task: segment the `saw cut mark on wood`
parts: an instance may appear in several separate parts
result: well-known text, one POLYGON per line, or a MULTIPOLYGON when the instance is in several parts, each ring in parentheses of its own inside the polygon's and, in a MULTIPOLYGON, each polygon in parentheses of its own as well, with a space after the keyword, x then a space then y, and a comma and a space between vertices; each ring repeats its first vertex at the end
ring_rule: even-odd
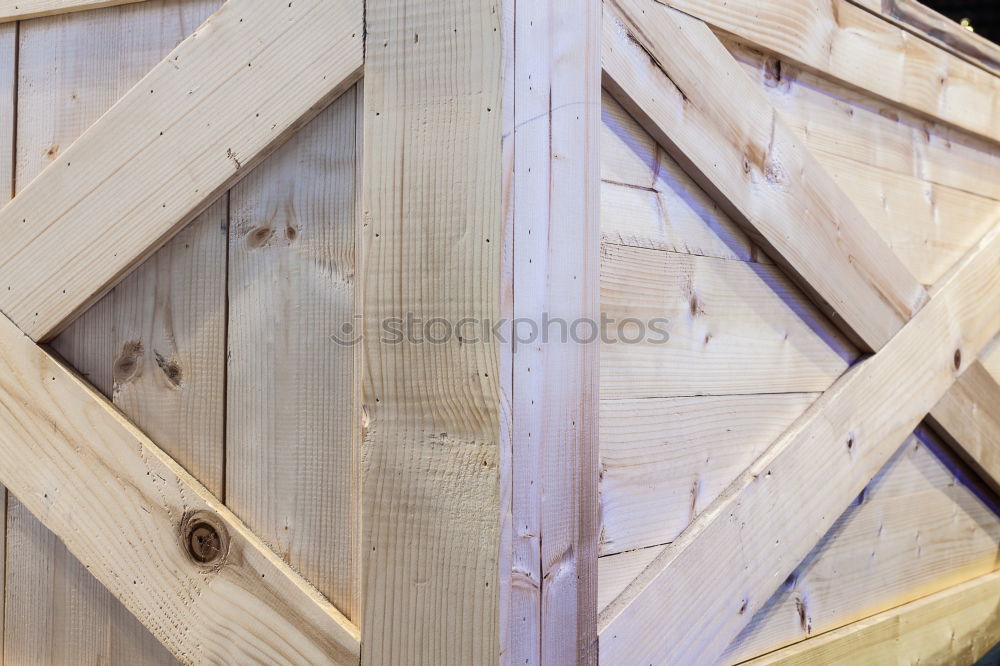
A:
POLYGON ((298 0, 293 3, 276 3, 271 0, 243 0, 226 4, 165 59, 0 212, 0 235, 5 239, 0 256, 0 309, 34 340, 46 340, 152 252, 361 76, 363 60, 363 12, 361 0, 298 0))
POLYGON ((61 538, 71 552, 182 662, 267 661, 277 663, 359 663, 359 630, 254 535, 231 512, 88 385, 37 346, 6 318, 0 318, 0 474, 0 480, 38 519, 61 538))

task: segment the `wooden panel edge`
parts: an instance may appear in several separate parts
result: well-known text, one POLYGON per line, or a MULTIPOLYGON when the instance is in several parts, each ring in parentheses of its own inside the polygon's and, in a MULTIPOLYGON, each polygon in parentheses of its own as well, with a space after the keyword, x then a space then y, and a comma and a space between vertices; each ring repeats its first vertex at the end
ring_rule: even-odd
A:
MULTIPOLYGON (((558 338, 560 329, 545 322, 599 322, 600 236, 600 171, 599 152, 601 112, 600 38, 602 7, 600 0, 516 0, 513 80, 513 159, 509 193, 513 231, 513 318, 543 330, 545 337, 529 343, 512 339, 513 451, 512 469, 513 529, 513 563, 505 575, 511 588, 510 663, 597 663, 597 611, 599 343, 558 338)), ((514 332, 526 335, 528 325, 514 332)))
POLYGON ((0 23, 10 22, 47 16, 142 2, 147 0, 1 0, 0 5, 0 23))

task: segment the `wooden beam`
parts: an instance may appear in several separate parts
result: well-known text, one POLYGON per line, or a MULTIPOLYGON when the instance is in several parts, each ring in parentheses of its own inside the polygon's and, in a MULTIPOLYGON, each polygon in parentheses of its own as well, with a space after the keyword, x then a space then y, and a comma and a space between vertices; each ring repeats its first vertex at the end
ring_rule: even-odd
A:
MULTIPOLYGON (((513 46, 513 114, 507 132, 514 157, 504 198, 512 217, 513 317, 535 322, 599 320, 600 238, 600 163, 598 154, 601 113, 600 39, 602 7, 600 0, 516 0, 509 43, 513 46)), ((556 326, 547 342, 514 343, 512 382, 513 456, 512 568, 505 573, 511 592, 509 659, 510 664, 596 663, 597 633, 598 454, 599 346, 560 339, 556 326)))
POLYGON ((1000 641, 1000 572, 996 572, 815 637, 744 663, 755 666, 786 666, 843 663, 885 664, 892 663, 949 663, 974 664, 1000 641))
POLYGON ((497 322, 501 313, 501 252, 504 236, 502 199, 503 69, 501 9, 494 0, 368 0, 362 195, 365 230, 363 241, 365 340, 362 512, 364 564, 363 619, 364 663, 494 663, 500 658, 499 586, 501 414, 500 357, 508 352, 475 322, 497 322), (455 335, 439 345, 422 338, 424 322, 438 320, 433 334, 440 337, 449 322, 455 335), (397 317, 411 332, 396 344, 381 326, 397 317))
POLYGON ((980 362, 975 361, 930 412, 931 423, 935 428, 972 467, 996 490, 1000 491, 1000 384, 980 362))
POLYGON ((827 173, 798 141, 760 90, 753 84, 711 31, 700 21, 648 0, 607 0, 606 5, 603 57, 605 84, 612 94, 717 202, 775 259, 797 276, 800 284, 827 307, 823 308, 871 349, 879 350, 926 301, 926 293, 827 173))
POLYGON ((81 11, 141 2, 146 0, 0 0, 0 23, 35 18, 52 15, 81 11))
POLYGON ((358 630, 240 522, 238 518, 81 379, 42 350, 5 317, 0 319, 0 479, 137 618, 182 662, 267 661, 285 663, 358 663, 360 650, 358 630))
POLYGON ((152 71, 0 212, 0 309, 34 340, 45 340, 98 297, 339 94, 359 78, 363 60, 362 2, 358 0, 298 0, 293 3, 276 3, 271 0, 230 1, 152 71))
POLYGON ((993 229, 943 282, 929 303, 875 356, 857 365, 829 389, 802 417, 672 544, 601 614, 601 657, 613 663, 638 663, 649 658, 668 663, 713 663, 820 539, 976 356, 1000 327, 1000 229, 993 229), (920 387, 916 394, 898 390, 902 387, 920 387))
MULTIPOLYGON (((917 35, 946 50, 995 74, 1000 73, 1000 46, 915 0, 882 0, 877 9, 871 8, 887 20, 902 26, 917 35)), ((856 4, 861 4, 859 0, 850 0, 856 4)))
POLYGON ((761 49, 872 95, 910 110, 994 141, 1000 140, 1000 78, 947 52, 923 39, 846 0, 771 0, 763 3, 758 0, 659 0, 761 49))

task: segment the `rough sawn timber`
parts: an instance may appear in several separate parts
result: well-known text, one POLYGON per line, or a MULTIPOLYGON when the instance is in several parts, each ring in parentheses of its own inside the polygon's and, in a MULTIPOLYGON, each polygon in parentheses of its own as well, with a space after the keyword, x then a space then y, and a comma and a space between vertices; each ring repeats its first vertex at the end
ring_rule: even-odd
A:
POLYGON ((827 173, 797 140, 762 92, 754 85, 711 31, 700 21, 648 0, 608 0, 605 6, 603 60, 606 87, 661 145, 667 147, 685 170, 759 243, 798 278, 800 285, 828 306, 823 309, 871 349, 878 351, 926 301, 926 293, 827 173))
POLYGON ((783 436, 675 541, 658 556, 601 615, 601 656, 615 663, 634 663, 654 656, 669 663, 712 663, 719 656, 858 494, 1000 328, 1000 226, 989 233, 941 284, 928 304, 876 355, 854 367, 819 399, 783 436), (918 394, 898 390, 899 386, 920 386, 918 394), (685 600, 665 606, 663 600, 685 600), (738 557, 731 551, 738 543, 738 557))
POLYGON ((0 211, 0 235, 6 240, 0 250, 0 310, 34 340, 45 340, 95 300, 289 136, 359 78, 363 61, 362 1, 358 0, 298 0, 293 3, 277 3, 272 0, 230 0, 189 38, 182 43, 8 205, 0 211))
POLYGON ((358 629, 256 537, 208 491, 128 421, 96 391, 36 345, 4 317, 0 319, 0 481, 37 517, 61 538, 71 552, 181 661, 303 663, 358 663, 360 649, 358 629), (209 565, 200 564, 188 553, 186 528, 204 518, 222 534, 219 557, 209 565))

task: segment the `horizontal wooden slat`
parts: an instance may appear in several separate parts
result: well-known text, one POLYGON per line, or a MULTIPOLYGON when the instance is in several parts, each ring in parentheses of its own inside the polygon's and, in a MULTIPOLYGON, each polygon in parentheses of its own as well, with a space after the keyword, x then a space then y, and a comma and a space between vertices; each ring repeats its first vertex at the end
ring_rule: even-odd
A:
POLYGON ((608 400, 601 402, 601 454, 600 487, 602 526, 600 551, 602 555, 670 542, 780 435, 819 395, 814 393, 792 393, 784 395, 734 395, 662 399, 608 400))
POLYGON ((859 354, 855 348, 829 324, 774 266, 605 244, 602 252, 601 279, 601 307, 611 323, 605 329, 609 343, 601 345, 601 396, 609 399, 765 393, 811 392, 826 390, 859 354), (637 324, 625 323, 634 318, 645 325, 645 335, 637 324))
POLYGON ((360 76, 363 59, 362 3, 358 0, 299 0, 288 4, 269 0, 229 2, 175 50, 0 212, 0 310, 37 341, 48 337, 172 235, 178 229, 360 76))
POLYGON ((0 480, 181 661, 210 663, 267 661, 273 663, 358 663, 360 651, 358 629, 246 528, 230 511, 83 381, 43 351, 4 317, 0 319, 0 480), (201 565, 188 553, 186 527, 203 518, 213 524, 221 534, 221 558, 201 565))
POLYGON ((0 0, 0 23, 45 16, 114 6, 145 1, 143 0, 0 0))
POLYGON ((931 411, 930 416, 938 430, 995 489, 1000 490, 1000 384, 979 361, 973 363, 931 411))
POLYGON ((672 663, 713 663, 813 547, 925 415, 1000 328, 1000 226, 989 233, 939 286, 930 302, 878 354, 856 366, 836 383, 759 459, 614 601, 601 615, 601 656, 615 663, 634 663, 650 657, 672 663), (899 387, 920 387, 918 392, 901 391, 899 387))
POLYGON ((785 666, 844 663, 858 664, 929 663, 973 664, 1000 641, 1000 572, 995 572, 946 590, 745 663, 756 665, 785 666))
POLYGON ((926 293, 812 156, 798 142, 772 106, 703 23, 656 3, 639 0, 609 0, 606 4, 603 51, 606 88, 662 146, 666 147, 697 182, 777 261, 797 275, 801 286, 827 305, 826 312, 841 319, 848 330, 872 349, 879 350, 926 301, 926 293))
POLYGON ((1000 140, 1000 80, 995 76, 845 0, 771 0, 765 3, 754 0, 658 0, 707 22, 718 30, 731 33, 764 49, 790 59, 801 65, 923 115, 931 117, 994 141, 1000 140))

